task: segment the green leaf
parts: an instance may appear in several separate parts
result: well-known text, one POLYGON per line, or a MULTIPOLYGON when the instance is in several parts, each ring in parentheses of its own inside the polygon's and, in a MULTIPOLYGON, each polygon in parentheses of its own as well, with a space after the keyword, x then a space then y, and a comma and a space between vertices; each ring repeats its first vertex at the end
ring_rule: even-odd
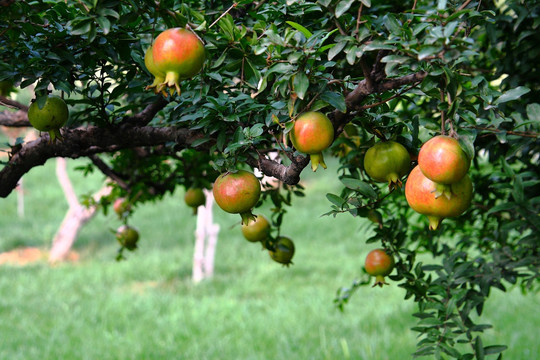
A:
POLYGON ((526 109, 527 113, 527 116, 530 121, 540 122, 540 104, 536 103, 532 103, 527 105, 526 109))
POLYGON ((335 205, 341 208, 345 203, 345 200, 342 198, 334 194, 328 193, 327 192, 326 197, 327 199, 335 205))
POLYGON ((385 15, 383 19, 385 27, 391 32, 394 33, 401 33, 402 25, 395 17, 393 14, 389 13, 385 15))
POLYGON ((486 216, 492 214, 492 213, 496 213, 502 211, 506 211, 514 209, 516 206, 516 204, 512 202, 507 202, 509 203, 503 203, 493 207, 486 213, 486 216))
POLYGON ((306 76, 304 72, 299 72, 294 76, 293 85, 293 89, 299 98, 303 100, 307 91, 309 87, 309 80, 307 76, 306 76))
POLYGON ((342 0, 336 5, 335 14, 336 18, 338 18, 342 15, 348 11, 354 1, 355 0, 342 0))
POLYGON ((111 26, 111 22, 105 17, 100 17, 102 16, 96 18, 97 23, 98 23, 102 30, 104 35, 107 35, 110 31, 111 26))
POLYGON ((475 155, 474 145, 473 144, 469 137, 465 136, 459 136, 458 141, 458 143, 470 160, 474 159, 475 155))
POLYGON ((360 0, 360 2, 364 4, 367 7, 371 7, 371 0, 360 0))
POLYGON ((499 98, 493 103, 498 104, 519 99, 521 96, 531 91, 530 90, 530 89, 526 87, 522 86, 519 86, 506 92, 499 97, 499 98))
POLYGON ((494 346, 490 346, 484 347, 484 354, 487 355, 496 354, 506 350, 508 347, 504 345, 492 345, 494 346))
POLYGON ((332 60, 335 56, 339 54, 348 43, 347 41, 341 41, 333 46, 329 51, 328 54, 328 60, 332 60))
POLYGON ((479 360, 483 360, 485 357, 484 349, 482 341, 480 337, 478 336, 477 336, 474 343, 475 347, 476 358, 479 360))
POLYGON ((347 188, 358 191, 359 193, 372 199, 377 199, 377 194, 369 184, 356 178, 345 177, 341 179, 341 181, 347 188))
POLYGON ((291 21, 286 21, 286 23, 302 33, 306 38, 310 38, 313 34, 307 29, 303 26, 295 22, 291 21))
POLYGON ((347 109, 344 96, 340 93, 330 92, 331 91, 327 91, 322 94, 321 93, 320 99, 326 102, 338 110, 345 113, 347 109))

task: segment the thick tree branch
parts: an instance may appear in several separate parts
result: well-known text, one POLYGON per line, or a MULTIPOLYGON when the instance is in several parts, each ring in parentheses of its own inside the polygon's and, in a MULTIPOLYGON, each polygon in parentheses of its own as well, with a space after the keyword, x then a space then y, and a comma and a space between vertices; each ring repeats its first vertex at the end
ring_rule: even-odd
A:
POLYGON ((49 159, 55 157, 77 158, 105 152, 113 152, 118 150, 140 146, 153 146, 173 142, 180 148, 189 147, 195 140, 200 139, 202 135, 184 128, 165 127, 161 128, 151 127, 137 127, 125 125, 112 128, 104 128, 92 127, 85 129, 70 129, 63 132, 63 141, 51 143, 47 133, 36 140, 27 143, 12 155, 8 163, 0 172, 0 197, 6 197, 15 187, 22 176, 34 167, 42 165, 49 159))
POLYGON ((27 115, 25 111, 20 110, 15 112, 8 111, 4 111, 0 112, 0 126, 15 127, 27 127, 31 126, 28 120, 27 115))

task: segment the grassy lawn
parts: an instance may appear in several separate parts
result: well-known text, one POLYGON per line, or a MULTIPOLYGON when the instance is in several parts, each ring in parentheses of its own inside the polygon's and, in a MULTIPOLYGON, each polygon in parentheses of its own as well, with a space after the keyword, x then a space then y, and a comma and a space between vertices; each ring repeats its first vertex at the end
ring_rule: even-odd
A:
MULTIPOLYGON (((216 254, 215 277, 194 286, 190 279, 196 218, 183 203, 183 194, 177 193, 158 203, 139 206, 131 222, 141 231, 141 242, 138 251, 127 254, 127 261, 115 262, 118 247, 111 231, 121 224, 112 214, 96 216, 82 231, 74 249, 82 255, 79 261, 52 267, 41 261, 28 266, 0 266, 0 359, 340 359, 407 359, 414 350, 417 335, 409 329, 414 323, 415 304, 403 299, 404 292, 394 284, 383 289, 366 287, 360 289, 342 314, 333 307, 333 299, 338 288, 349 285, 360 273, 365 255, 374 246, 364 244, 371 225, 347 215, 336 217, 320 217, 330 206, 324 194, 337 190, 339 183, 332 177, 334 164, 330 163, 330 169, 306 176, 307 197, 295 200, 281 232, 295 240, 297 251, 292 268, 285 268, 273 262, 259 245, 247 242, 241 236, 238 217, 215 210, 216 219, 221 228, 216 254)), ((47 247, 68 208, 54 176, 54 161, 49 161, 45 166, 33 169, 25 181, 26 216, 22 219, 17 218, 15 193, 0 201, 0 252, 23 246, 47 247)), ((536 338, 538 332, 540 296, 536 294, 523 295, 515 289, 509 294, 493 293, 485 308, 485 322, 491 322, 495 327, 485 333, 484 344, 508 344, 505 359, 540 359, 540 346, 536 338)), ((96 175, 88 182, 75 172, 72 178, 79 194, 99 189, 101 179, 96 175)), ((70 161, 70 169, 82 162, 70 161)))

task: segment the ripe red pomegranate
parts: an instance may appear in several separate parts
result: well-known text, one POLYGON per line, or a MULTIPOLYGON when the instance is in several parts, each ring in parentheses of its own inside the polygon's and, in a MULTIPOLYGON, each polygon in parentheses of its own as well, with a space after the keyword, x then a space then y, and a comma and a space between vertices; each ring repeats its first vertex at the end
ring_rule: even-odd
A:
POLYGON ((332 143, 334 139, 334 129, 332 124, 328 117, 320 112, 312 111, 301 114, 295 121, 294 126, 290 132, 290 138, 295 148, 299 151, 310 155, 311 161, 311 166, 313 171, 317 170, 319 164, 326 169, 327 167, 324 161, 322 151, 328 148, 332 143))
POLYGON ((373 287, 378 286, 389 285, 385 282, 384 277, 390 274, 394 268, 395 265, 394 258, 382 249, 377 249, 370 251, 366 257, 365 264, 365 269, 368 274, 376 277, 376 281, 373 287))
POLYGON ((240 213, 242 220, 242 224, 248 224, 252 221, 255 221, 255 216, 251 213, 251 209, 256 205, 260 197, 261 189, 260 183, 253 173, 243 170, 239 170, 236 172, 228 172, 220 175, 214 183, 213 190, 213 194, 216 202, 220 208, 229 213, 240 213))
POLYGON ((197 215, 197 207, 205 205, 206 201, 206 197, 202 189, 193 187, 192 187, 187 190, 185 194, 184 199, 185 202, 188 206, 193 208, 193 213, 197 215))
POLYGON ((203 44, 195 34, 189 30, 182 28, 173 28, 164 31, 157 36, 152 47, 152 55, 155 69, 165 74, 165 79, 163 83, 163 87, 175 88, 180 95, 180 90, 179 81, 193 77, 201 71, 205 60, 205 49, 203 44))
POLYGON ((34 101, 29 107, 27 115, 29 121, 33 127, 40 131, 46 131, 49 133, 51 142, 57 141, 55 140, 61 137, 60 128, 64 126, 68 119, 69 115, 69 111, 67 106, 63 99, 54 95, 49 95, 41 108, 39 105, 39 101, 34 101))
POLYGON ((397 185, 401 187, 402 183, 400 179, 409 172, 411 163, 410 154, 404 146, 394 141, 384 141, 376 144, 368 149, 364 158, 364 168, 367 174, 376 181, 383 182, 388 182, 391 189, 397 185))
POLYGON ((248 241, 253 242, 258 242, 266 240, 269 237, 271 228, 269 221, 262 215, 257 215, 256 220, 247 224, 242 224, 242 234, 248 241))
POLYGON ((117 241, 125 248, 131 251, 137 248, 137 243, 139 239, 139 232, 135 228, 128 225, 122 225, 117 229, 116 236, 117 241))
POLYGON ((127 216, 131 210, 131 205, 127 199, 123 197, 120 197, 115 200, 113 204, 113 209, 115 213, 120 217, 118 218, 122 218, 127 216))
POLYGON ((459 181, 450 185, 450 189, 452 193, 451 197, 436 195, 441 184, 436 183, 427 178, 422 172, 418 165, 410 173, 406 183, 405 190, 406 199, 413 210, 428 217, 430 229, 434 230, 437 229, 440 223, 444 218, 455 217, 460 215, 469 208, 471 202, 473 186, 470 179, 467 174, 459 181))
MULTIPOLYGON (((153 56, 152 45, 146 50, 144 59, 145 65, 147 69, 154 77, 153 83, 145 88, 148 89, 154 88, 155 93, 163 92, 165 77, 165 73, 161 71, 156 67, 154 63, 153 56)), ((164 95, 168 95, 165 92, 164 95)))
POLYGON ((423 174, 432 181, 443 184, 452 184, 457 182, 465 176, 470 166, 470 160, 456 139, 445 135, 440 135, 432 138, 422 145, 418 157, 418 164, 423 174))
POLYGON ((269 254, 272 259, 276 262, 280 263, 288 267, 288 266, 292 264, 292 259, 295 253, 295 249, 294 242, 288 237, 281 236, 276 239, 276 242, 273 250, 269 250, 269 254))

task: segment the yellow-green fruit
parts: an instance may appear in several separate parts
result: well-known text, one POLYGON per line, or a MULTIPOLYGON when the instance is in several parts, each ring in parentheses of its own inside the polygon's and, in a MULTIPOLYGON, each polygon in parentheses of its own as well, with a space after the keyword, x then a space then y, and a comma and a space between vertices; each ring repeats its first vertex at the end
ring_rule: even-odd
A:
POLYGON ((376 181, 381 182, 388 182, 391 187, 396 185, 401 186, 400 178, 407 174, 409 172, 411 163, 410 154, 403 145, 393 141, 384 141, 376 144, 367 150, 364 160, 364 168, 368 175, 376 181))
POLYGON ((59 130, 66 123, 69 117, 69 111, 67 106, 63 99, 54 95, 47 96, 47 98, 42 108, 40 108, 37 100, 30 105, 28 112, 28 119, 32 126, 38 130, 49 132, 52 141, 61 136, 59 130))
POLYGON ((248 224, 242 224, 242 234, 248 241, 252 242, 256 242, 263 241, 267 239, 270 233, 271 227, 269 221, 262 215, 257 215, 256 220, 251 222, 248 224))

